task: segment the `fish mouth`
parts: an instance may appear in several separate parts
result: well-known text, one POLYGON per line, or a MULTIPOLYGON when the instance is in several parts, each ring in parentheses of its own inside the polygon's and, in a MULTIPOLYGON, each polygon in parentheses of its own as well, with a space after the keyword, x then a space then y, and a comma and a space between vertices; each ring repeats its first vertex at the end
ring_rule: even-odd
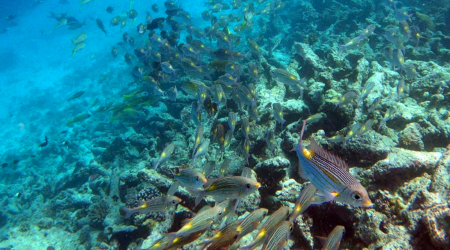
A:
POLYGON ((374 204, 369 200, 367 200, 363 205, 363 207, 370 208, 374 206, 374 204))
POLYGON ((258 189, 262 186, 261 185, 258 181, 255 185, 256 189, 258 189))
POLYGON ((203 183, 206 183, 207 181, 206 177, 205 179, 204 177, 202 180, 203 183))

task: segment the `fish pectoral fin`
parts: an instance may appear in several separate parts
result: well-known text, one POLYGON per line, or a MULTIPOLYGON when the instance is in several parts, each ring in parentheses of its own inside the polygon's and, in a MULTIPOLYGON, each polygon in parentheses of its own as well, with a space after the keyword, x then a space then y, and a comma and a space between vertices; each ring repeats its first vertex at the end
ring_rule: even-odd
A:
POLYGON ((335 197, 340 195, 340 193, 339 193, 335 191, 330 193, 335 197))

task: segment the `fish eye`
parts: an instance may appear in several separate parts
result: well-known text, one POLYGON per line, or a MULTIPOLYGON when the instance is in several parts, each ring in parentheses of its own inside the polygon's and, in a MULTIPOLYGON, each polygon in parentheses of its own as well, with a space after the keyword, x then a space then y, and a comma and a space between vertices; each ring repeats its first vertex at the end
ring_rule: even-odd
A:
POLYGON ((362 200, 362 196, 358 193, 353 193, 352 196, 353 199, 358 201, 362 200))
POLYGON ((196 177, 196 181, 199 181, 199 177, 196 177))
POLYGON ((289 230, 291 231, 289 232, 293 232, 294 228, 292 225, 289 230))
POLYGON ((171 202, 174 204, 176 204, 176 201, 174 200, 171 202))
POLYGON ((247 182, 246 187, 247 189, 251 189, 251 185, 248 183, 247 182))

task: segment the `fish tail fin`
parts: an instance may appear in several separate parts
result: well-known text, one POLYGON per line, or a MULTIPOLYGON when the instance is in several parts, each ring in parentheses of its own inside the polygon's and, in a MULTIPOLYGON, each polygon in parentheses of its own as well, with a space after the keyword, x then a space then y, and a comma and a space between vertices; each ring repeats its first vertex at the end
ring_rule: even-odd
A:
POLYGON ((72 55, 71 55, 73 59, 75 53, 75 49, 73 52, 72 50, 72 55))
POLYGON ((190 188, 184 188, 189 192, 194 196, 195 196, 195 206, 197 206, 202 200, 205 195, 204 191, 196 189, 190 188))
POLYGON ((128 218, 136 212, 132 211, 134 210, 126 207, 120 207, 120 210, 124 212, 125 212, 124 218, 125 217, 126 218, 128 218))
POLYGON ((168 242, 166 246, 170 246, 177 236, 177 235, 176 231, 175 233, 167 233, 166 236, 168 238, 168 242))
POLYGON ((155 171, 156 169, 157 168, 159 164, 159 160, 157 160, 153 162, 153 167, 155 171))
POLYGON ((300 145, 302 143, 304 131, 305 131, 306 123, 306 119, 305 121, 304 119, 303 124, 300 136, 299 143, 300 145))

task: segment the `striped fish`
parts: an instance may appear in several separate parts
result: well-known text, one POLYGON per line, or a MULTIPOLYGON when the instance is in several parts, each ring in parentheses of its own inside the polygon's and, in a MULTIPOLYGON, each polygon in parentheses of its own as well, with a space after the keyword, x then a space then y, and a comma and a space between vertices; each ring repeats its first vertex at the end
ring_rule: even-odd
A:
POLYGON ((265 250, 275 250, 284 249, 284 247, 288 241, 290 235, 294 228, 293 226, 293 222, 285 221, 279 223, 273 232, 269 235, 264 243, 263 247, 260 249, 265 250))
POLYGON ((337 225, 328 236, 327 238, 323 237, 316 236, 319 240, 323 242, 323 246, 322 249, 325 250, 338 250, 343 236, 345 233, 345 229, 343 226, 337 225))
POLYGON ((167 210, 171 207, 176 206, 180 201, 181 203, 181 199, 175 196, 174 196, 168 195, 170 196, 165 196, 159 197, 146 201, 140 201, 138 207, 132 208, 123 207, 119 208, 124 212, 125 212, 125 218, 129 218, 132 215, 136 213, 142 213, 159 212, 163 212, 167 210))
POLYGON ((216 239, 208 246, 207 250, 218 250, 227 249, 235 243, 239 235, 239 232, 235 231, 230 231, 223 234, 222 235, 222 236, 216 239))
POLYGON ((179 231, 172 233, 167 234, 169 245, 178 238, 185 238, 194 233, 201 232, 205 230, 210 228, 213 222, 220 219, 225 210, 226 203, 221 203, 211 208, 211 207, 204 209, 200 212, 193 218, 188 220, 182 221, 185 223, 179 231))
POLYGON ((198 146, 199 146, 201 141, 203 137, 204 127, 202 126, 198 126, 197 129, 195 137, 194 146, 192 153, 192 159, 194 156, 196 151, 198 146))
POLYGON ((209 196, 213 197, 217 201, 222 201, 228 199, 240 199, 256 191, 261 185, 260 183, 252 179, 244 177, 238 176, 231 176, 229 177, 225 177, 209 181, 203 185, 204 189, 200 190, 187 188, 188 191, 192 193, 196 197, 195 202, 195 206, 197 206, 203 198, 205 196, 209 196))
POLYGON ((315 141, 314 139, 311 139, 310 148, 308 151, 302 143, 302 138, 306 122, 304 122, 299 142, 295 149, 301 165, 300 171, 305 175, 323 196, 323 202, 326 202, 334 200, 350 205, 360 207, 369 207, 373 206, 371 201, 365 188, 349 173, 347 164, 343 160, 321 148, 315 141))
POLYGON ((236 230, 240 232, 239 239, 240 239, 250 233, 257 228, 267 214, 268 213, 268 209, 264 208, 260 208, 256 210, 255 210, 249 214, 246 218, 242 220, 236 230))
POLYGON ((248 245, 240 248, 241 249, 254 249, 261 244, 262 244, 269 234, 270 235, 276 229, 278 224, 286 219, 289 213, 289 207, 283 206, 282 206, 271 215, 260 228, 252 242, 248 245))
POLYGON ((158 160, 154 161, 153 165, 154 169, 156 169, 160 163, 161 163, 167 160, 172 154, 174 152, 175 146, 172 142, 165 147, 158 160))
POLYGON ((242 223, 242 220, 235 220, 235 221, 218 230, 213 233, 213 236, 205 240, 198 244, 200 246, 206 246, 209 244, 210 244, 223 236, 224 234, 232 232, 237 232, 239 235, 239 233, 237 230, 238 226, 242 223))
POLYGON ((308 184, 303 189, 298 199, 297 200, 292 213, 291 214, 289 218, 289 221, 293 222, 301 214, 308 208, 311 203, 312 200, 316 194, 317 190, 312 184, 308 184))

